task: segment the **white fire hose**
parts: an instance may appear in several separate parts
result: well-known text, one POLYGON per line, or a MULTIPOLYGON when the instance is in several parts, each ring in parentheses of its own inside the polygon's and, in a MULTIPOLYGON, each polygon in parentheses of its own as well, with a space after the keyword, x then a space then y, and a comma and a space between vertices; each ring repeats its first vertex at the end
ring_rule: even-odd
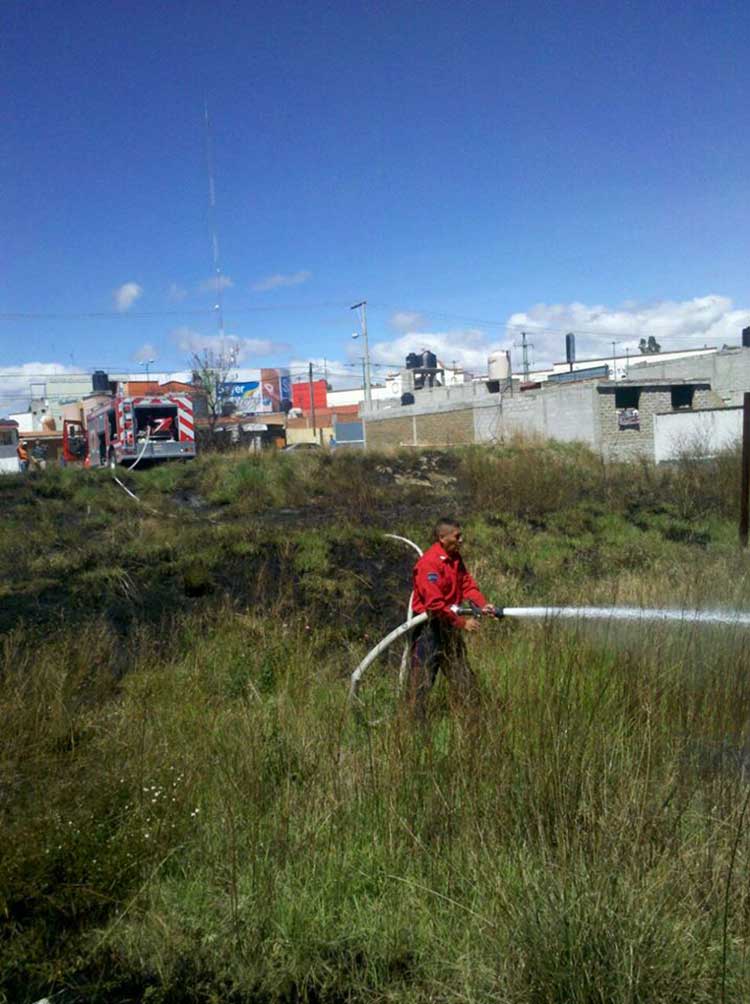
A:
POLYGON ((134 462, 134 463, 127 469, 131 471, 135 468, 142 458, 145 452, 149 442, 150 438, 150 427, 151 426, 147 425, 146 430, 146 436, 143 445, 139 454, 134 462))
MULTIPOLYGON (((408 670, 410 649, 410 644, 407 639, 402 655, 399 672, 399 690, 402 690, 405 684, 408 670)), ((385 536, 405 543, 414 549, 421 558, 423 551, 416 543, 405 537, 390 533, 383 536, 385 536)), ((412 622, 413 612, 413 591, 411 591, 407 608, 407 623, 412 622)))
POLYGON ((356 698, 360 680, 366 669, 379 655, 401 636, 426 621, 428 617, 428 613, 422 613, 410 618, 391 632, 376 645, 359 664, 351 676, 350 689, 350 699, 356 698))
MULTIPOLYGON (((370 664, 386 649, 402 635, 407 633, 413 628, 424 622, 427 618, 427 614, 413 615, 413 590, 410 595, 407 607, 407 620, 383 639, 368 654, 357 667, 351 677, 350 686, 350 699, 356 698, 360 679, 370 664)), ((408 668, 410 649, 410 644, 407 638, 402 655, 399 673, 399 691, 404 687, 408 668)), ((403 542, 415 550, 421 558, 423 550, 414 542, 407 538, 396 534, 386 533, 386 537, 403 542)))

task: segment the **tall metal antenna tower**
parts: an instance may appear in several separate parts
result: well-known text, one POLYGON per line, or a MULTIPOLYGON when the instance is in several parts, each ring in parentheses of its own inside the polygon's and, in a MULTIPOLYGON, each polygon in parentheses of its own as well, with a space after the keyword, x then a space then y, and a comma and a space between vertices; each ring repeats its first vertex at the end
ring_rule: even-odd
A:
POLYGON ((225 339, 223 297, 223 280, 217 231, 216 210, 216 192, 212 128, 208 108, 207 96, 204 95, 204 109, 206 140, 206 150, 209 196, 209 226, 212 245, 214 280, 216 298, 213 310, 216 311, 218 331, 220 338, 220 349, 222 361, 225 357, 225 339))

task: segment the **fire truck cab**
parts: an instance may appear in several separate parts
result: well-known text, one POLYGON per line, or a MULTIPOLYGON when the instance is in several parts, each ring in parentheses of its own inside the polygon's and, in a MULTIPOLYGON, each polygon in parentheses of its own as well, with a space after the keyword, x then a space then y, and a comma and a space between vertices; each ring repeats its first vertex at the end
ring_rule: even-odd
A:
POLYGON ((189 459, 195 456, 196 451, 192 401, 185 395, 169 394, 161 396, 131 397, 117 394, 111 401, 97 407, 88 413, 86 423, 87 434, 88 464, 92 467, 115 467, 119 464, 138 460, 151 462, 169 459, 189 459))

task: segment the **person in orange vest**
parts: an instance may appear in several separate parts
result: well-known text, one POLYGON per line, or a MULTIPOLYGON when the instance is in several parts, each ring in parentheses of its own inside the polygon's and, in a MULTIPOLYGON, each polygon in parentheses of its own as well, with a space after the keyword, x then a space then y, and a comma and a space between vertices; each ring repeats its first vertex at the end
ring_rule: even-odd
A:
POLYGON ((460 524, 452 518, 444 517, 437 521, 433 531, 434 544, 417 560, 413 575, 413 610, 415 614, 426 613, 430 616, 414 633, 411 650, 411 676, 410 697, 413 711, 419 719, 425 716, 427 697, 440 671, 444 673, 459 698, 472 704, 478 695, 478 684, 468 661, 463 632, 479 630, 479 619, 459 612, 461 605, 472 602, 484 616, 495 616, 495 607, 489 603, 466 568, 460 553, 463 540, 460 524))
POLYGON ((16 451, 21 473, 25 473, 28 469, 29 461, 29 453, 27 448, 28 444, 26 440, 23 440, 18 442, 16 451))

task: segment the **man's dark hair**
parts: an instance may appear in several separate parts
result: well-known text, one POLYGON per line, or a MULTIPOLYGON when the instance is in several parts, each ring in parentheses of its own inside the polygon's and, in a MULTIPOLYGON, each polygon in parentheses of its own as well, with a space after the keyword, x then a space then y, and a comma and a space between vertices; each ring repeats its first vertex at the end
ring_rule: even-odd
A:
POLYGON ((460 528, 460 523, 453 517, 444 516, 438 519, 435 524, 433 530, 433 540, 438 541, 446 529, 456 529, 460 528))

